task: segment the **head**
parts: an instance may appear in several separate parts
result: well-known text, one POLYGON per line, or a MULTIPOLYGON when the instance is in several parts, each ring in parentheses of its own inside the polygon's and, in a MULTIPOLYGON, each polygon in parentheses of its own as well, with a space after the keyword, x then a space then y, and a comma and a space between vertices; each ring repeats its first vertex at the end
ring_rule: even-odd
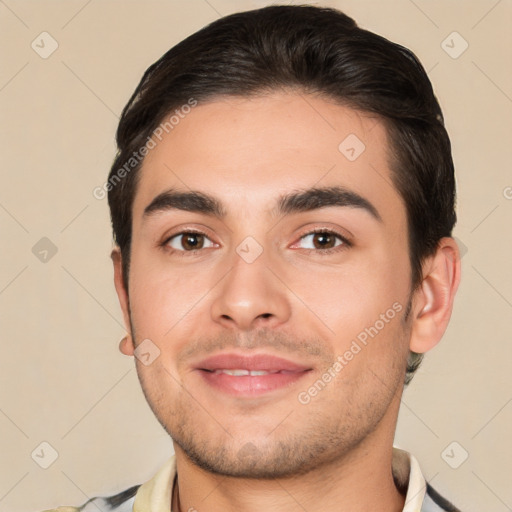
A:
POLYGON ((118 152, 109 177, 109 201, 115 240, 116 285, 131 337, 124 353, 130 353, 147 338, 162 354, 149 367, 137 362, 144 393, 158 418, 187 456, 211 470, 225 472, 237 459, 241 475, 255 474, 256 452, 261 475, 276 475, 276 461, 291 460, 283 472, 294 473, 297 460, 326 461, 335 455, 324 447, 326 437, 348 450, 383 425, 392 430, 404 381, 409 382, 424 353, 438 342, 446 327, 459 275, 456 243, 450 237, 456 219, 454 169, 442 114, 425 71, 411 51, 358 27, 353 20, 338 11, 306 6, 273 6, 222 18, 184 40, 149 67, 122 113, 117 135, 118 152), (248 399, 213 393, 197 365, 226 349, 239 355, 267 353, 284 356, 303 369, 301 389, 328 379, 328 386, 290 404, 290 393, 297 397, 296 381, 277 392, 248 399), (280 413, 289 408, 305 430, 274 432, 280 413), (344 417, 326 421, 337 401, 348 406, 344 417), (212 446, 226 447, 214 457, 212 446), (313 430, 322 433, 317 440, 310 437, 313 430), (200 431, 207 419, 213 425, 200 431), (231 429, 224 425, 231 416, 231 429))

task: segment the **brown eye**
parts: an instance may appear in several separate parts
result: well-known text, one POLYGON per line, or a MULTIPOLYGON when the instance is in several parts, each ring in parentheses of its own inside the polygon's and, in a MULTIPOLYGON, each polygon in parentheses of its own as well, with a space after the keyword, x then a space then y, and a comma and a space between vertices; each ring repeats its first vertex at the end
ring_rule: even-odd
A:
POLYGON ((182 246, 185 250, 189 250, 200 249, 204 244, 204 239, 202 235, 190 233, 183 235, 181 242, 182 246))
POLYGON ((335 247, 336 240, 335 236, 329 233, 315 233, 313 237, 313 243, 315 247, 320 249, 329 248, 335 247))
POLYGON ((201 233, 191 232, 182 232, 172 237, 168 240, 167 245, 174 249, 179 251, 183 251, 187 252, 205 248, 206 247, 212 247, 213 243, 205 235, 201 233))
POLYGON ((309 249, 314 249, 325 250, 332 249, 339 246, 344 245, 348 245, 343 237, 342 237, 336 233, 328 231, 319 231, 317 232, 313 232, 301 237, 302 248, 309 249))

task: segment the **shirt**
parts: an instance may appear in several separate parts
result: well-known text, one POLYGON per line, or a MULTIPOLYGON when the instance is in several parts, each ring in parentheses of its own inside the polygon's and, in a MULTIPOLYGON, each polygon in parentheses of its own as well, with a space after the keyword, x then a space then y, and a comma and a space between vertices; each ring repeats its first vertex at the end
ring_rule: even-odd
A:
MULTIPOLYGON (((171 512, 171 505, 172 493, 176 475, 176 459, 173 455, 160 469, 152 479, 141 485, 136 485, 118 494, 108 497, 98 497, 90 499, 80 507, 60 507, 44 512, 96 512, 100 511, 105 512, 171 512)), ((441 496, 425 481, 417 461, 411 454, 394 447, 392 465, 393 475, 397 488, 406 492, 405 504, 402 512, 461 512, 441 496)))

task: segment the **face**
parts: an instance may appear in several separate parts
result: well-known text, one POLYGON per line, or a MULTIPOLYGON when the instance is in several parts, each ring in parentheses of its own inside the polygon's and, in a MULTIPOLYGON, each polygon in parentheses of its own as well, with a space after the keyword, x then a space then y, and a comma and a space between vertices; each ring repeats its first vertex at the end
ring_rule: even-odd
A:
POLYGON ((143 165, 134 202, 128 304, 124 304, 136 348, 152 355, 136 359, 139 378, 151 409, 175 442, 176 451, 206 470, 234 476, 272 478, 293 474, 335 461, 365 443, 392 440, 409 347, 409 328, 404 316, 410 297, 410 270, 405 207, 391 180, 385 127, 378 120, 318 97, 289 92, 250 98, 227 98, 196 106, 150 151, 143 165))

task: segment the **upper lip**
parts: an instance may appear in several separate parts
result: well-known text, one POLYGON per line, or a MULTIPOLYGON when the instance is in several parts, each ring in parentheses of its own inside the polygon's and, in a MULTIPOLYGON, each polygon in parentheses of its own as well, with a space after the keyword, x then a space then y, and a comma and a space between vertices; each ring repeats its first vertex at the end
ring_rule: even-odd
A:
POLYGON ((242 369, 252 371, 281 371, 298 372, 310 370, 311 367, 296 363, 286 359, 269 354, 261 354, 247 355, 232 353, 224 353, 208 357, 197 364, 197 369, 212 371, 223 369, 242 369))

